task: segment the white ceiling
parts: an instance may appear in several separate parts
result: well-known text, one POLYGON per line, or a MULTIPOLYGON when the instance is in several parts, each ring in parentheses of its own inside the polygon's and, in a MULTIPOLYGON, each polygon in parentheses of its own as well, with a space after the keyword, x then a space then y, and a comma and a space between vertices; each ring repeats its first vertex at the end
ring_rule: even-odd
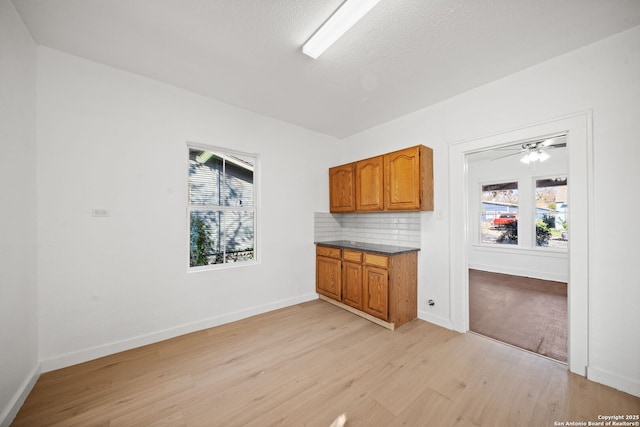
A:
POLYGON ((340 138, 345 137, 430 105, 517 71, 640 24, 640 0, 383 0, 351 30, 315 61, 302 54, 300 47, 340 4, 341 0, 12 0, 37 43, 124 70, 165 82, 217 100, 340 138))

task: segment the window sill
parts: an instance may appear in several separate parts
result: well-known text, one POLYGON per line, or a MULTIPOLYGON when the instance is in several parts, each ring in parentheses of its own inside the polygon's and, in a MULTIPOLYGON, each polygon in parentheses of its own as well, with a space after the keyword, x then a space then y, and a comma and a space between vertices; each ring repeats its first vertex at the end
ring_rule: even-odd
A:
POLYGON ((257 261, 252 261, 231 263, 219 264, 215 264, 193 267, 188 267, 187 273, 198 273, 203 272, 224 270, 237 268, 254 266, 259 264, 259 261, 255 260, 257 261))
POLYGON ((480 250, 499 253, 519 253, 525 255, 527 254, 539 256, 545 256, 559 258, 568 257, 568 249, 560 249, 543 247, 529 248, 525 248, 514 245, 499 245, 501 246, 486 244, 471 244, 472 247, 480 250))

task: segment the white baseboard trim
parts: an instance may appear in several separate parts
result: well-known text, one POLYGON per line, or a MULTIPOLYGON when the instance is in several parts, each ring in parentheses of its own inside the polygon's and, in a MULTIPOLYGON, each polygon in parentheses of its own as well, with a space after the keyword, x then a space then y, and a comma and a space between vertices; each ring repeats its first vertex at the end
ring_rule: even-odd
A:
POLYGON ((561 274, 556 274, 552 273, 529 270, 515 268, 502 266, 495 266, 483 264, 474 264, 470 263, 468 268, 472 269, 491 272, 532 278, 544 280, 555 281, 566 283, 568 282, 568 276, 561 274))
POLYGON ((113 354, 176 337, 182 335, 244 319, 256 315, 301 303, 318 299, 316 292, 269 303, 209 318, 199 321, 115 342, 47 359, 41 361, 41 372, 46 372, 70 366, 113 354))
POLYGON ((0 415, 0 427, 9 427, 31 391, 39 377, 41 372, 41 367, 36 365, 24 381, 7 406, 0 415))
POLYGON ((611 372, 592 367, 587 367, 587 378, 592 381, 606 385, 640 398, 640 382, 635 380, 620 376, 611 372))
POLYGON ((438 316, 429 313, 424 311, 418 310, 418 318, 425 321, 432 323, 447 329, 454 330, 454 326, 452 321, 448 319, 438 316))

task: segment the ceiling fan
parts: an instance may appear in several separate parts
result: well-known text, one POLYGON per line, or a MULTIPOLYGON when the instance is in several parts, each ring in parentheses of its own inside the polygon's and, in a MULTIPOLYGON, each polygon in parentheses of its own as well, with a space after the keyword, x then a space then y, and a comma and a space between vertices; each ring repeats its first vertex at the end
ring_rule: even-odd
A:
POLYGON ((530 141, 520 144, 520 148, 512 147, 514 148, 505 147, 496 149, 496 151, 501 151, 508 150, 517 152, 511 153, 491 160, 493 161, 512 156, 524 154, 520 159, 521 162, 527 164, 537 161, 543 162, 548 159, 551 155, 545 150, 566 147, 566 134, 534 141, 530 141))

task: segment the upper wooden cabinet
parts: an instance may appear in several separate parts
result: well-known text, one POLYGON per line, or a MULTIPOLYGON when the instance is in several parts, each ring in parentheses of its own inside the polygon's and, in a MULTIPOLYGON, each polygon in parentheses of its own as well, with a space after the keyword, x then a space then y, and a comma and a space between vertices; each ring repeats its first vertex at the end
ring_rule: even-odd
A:
POLYGON ((366 212, 399 211, 433 210, 433 153, 431 148, 419 145, 379 156, 335 167, 329 169, 330 187, 330 212, 366 212))
POLYGON ((355 181, 356 211, 364 212, 365 211, 380 211, 384 209, 383 199, 384 184, 383 161, 383 156, 376 157, 362 160, 355 163, 355 181))
POLYGON ((420 145, 397 151, 384 155, 385 187, 385 195, 384 206, 385 210, 433 210, 433 171, 432 164, 433 154, 431 148, 420 145))
POLYGON ((330 195, 330 212, 351 212, 355 211, 355 202, 354 163, 338 166, 329 169, 330 195))

